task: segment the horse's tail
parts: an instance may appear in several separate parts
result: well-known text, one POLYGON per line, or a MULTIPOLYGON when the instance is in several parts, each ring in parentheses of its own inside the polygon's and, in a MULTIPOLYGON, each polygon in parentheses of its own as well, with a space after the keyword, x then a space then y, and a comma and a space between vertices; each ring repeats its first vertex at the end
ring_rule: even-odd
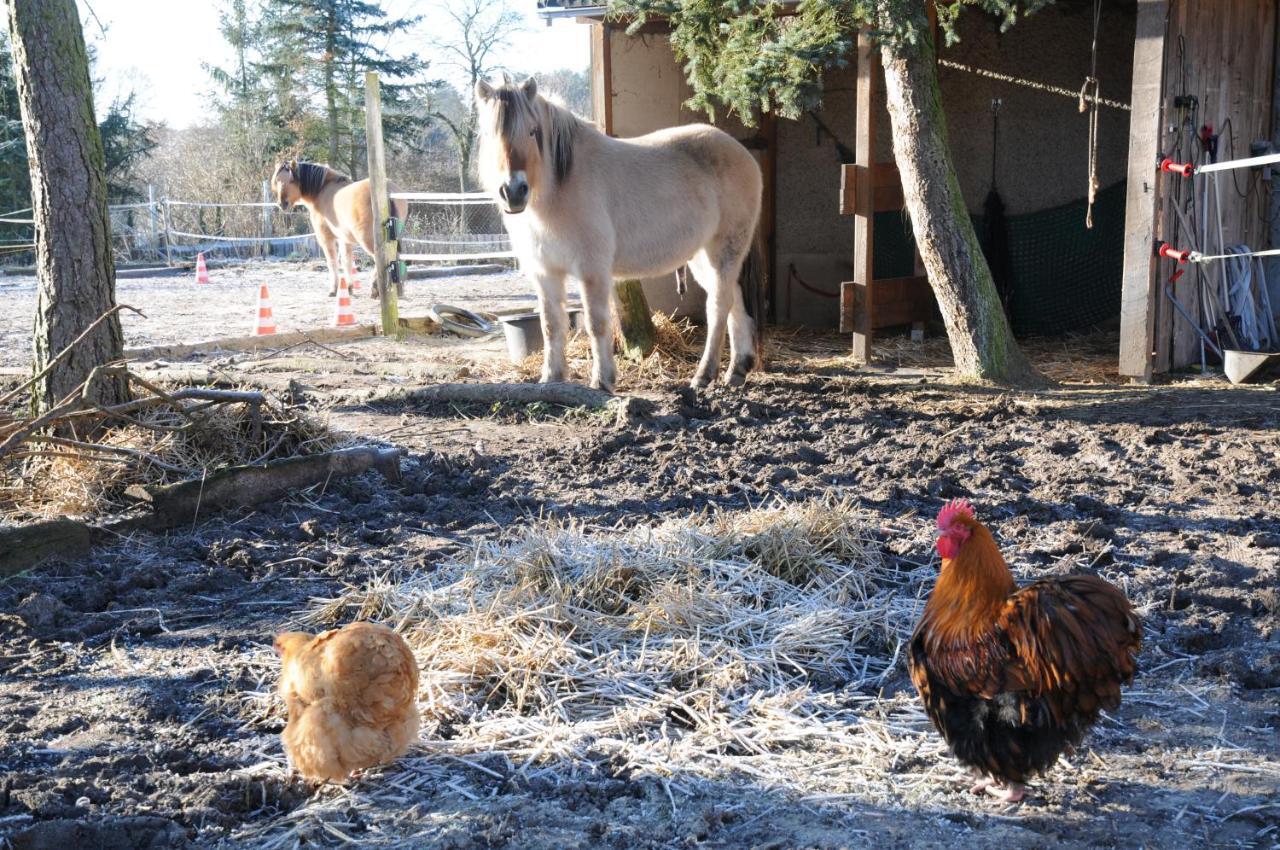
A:
POLYGON ((763 368, 764 321, 766 312, 767 272, 763 246, 758 236, 752 241, 752 246, 743 262, 738 282, 741 289, 745 308, 748 315, 752 320, 756 355, 755 369, 763 368))

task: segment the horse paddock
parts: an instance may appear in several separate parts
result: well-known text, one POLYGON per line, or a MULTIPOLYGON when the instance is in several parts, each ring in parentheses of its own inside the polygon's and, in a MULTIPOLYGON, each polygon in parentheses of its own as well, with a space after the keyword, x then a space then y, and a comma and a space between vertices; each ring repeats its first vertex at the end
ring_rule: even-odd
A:
MULTIPOLYGON (((1274 846, 1277 839, 1280 537, 1272 503, 1280 472, 1280 406, 1274 385, 1249 388, 1195 381, 1133 388, 1106 380, 1115 340, 1104 335, 1027 346, 1064 384, 1038 393, 1000 392, 952 383, 937 344, 883 339, 882 359, 898 367, 855 370, 839 335, 776 332, 767 346, 768 368, 739 389, 686 387, 702 345, 696 328, 675 327, 662 363, 622 366, 619 389, 632 400, 597 412, 538 405, 414 404, 385 395, 388 388, 451 380, 529 380, 537 364, 509 365, 499 342, 367 339, 137 363, 140 374, 179 382, 197 374, 279 395, 336 431, 405 450, 398 486, 366 473, 163 533, 135 533, 76 562, 53 563, 0 581, 0 766, 0 832, 14 848, 53 848, 74 839, 111 847, 291 847, 572 848, 955 846, 1274 846), (1021 581, 1080 567, 1121 586, 1147 618, 1141 672, 1119 708, 1015 807, 976 797, 922 714, 899 653, 937 568, 930 521, 943 499, 968 496, 994 530, 1021 581), (314 629, 364 616, 402 624, 423 668, 423 740, 405 759, 344 786, 313 789, 290 775, 283 760, 271 636, 287 626, 314 629)), ((124 318, 127 346, 192 342, 195 327, 246 332, 257 278, 270 278, 278 325, 323 326, 331 306, 322 269, 251 265, 213 271, 214 284, 198 288, 188 279, 121 280, 119 298, 149 315, 124 318)), ((513 275, 408 282, 402 312, 414 316, 436 301, 489 309, 528 304, 530 290, 513 275)), ((23 364, 30 284, 6 281, 2 360, 10 376, 23 364)), ((570 367, 581 380, 591 366, 582 342, 570 343, 570 367)), ((373 320, 375 301, 356 299, 357 320, 373 320)))

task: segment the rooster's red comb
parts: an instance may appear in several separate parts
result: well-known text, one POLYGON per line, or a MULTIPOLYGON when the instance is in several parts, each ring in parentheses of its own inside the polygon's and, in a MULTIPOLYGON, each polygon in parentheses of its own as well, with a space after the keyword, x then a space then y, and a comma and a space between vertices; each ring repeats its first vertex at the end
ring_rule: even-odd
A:
POLYGON ((937 516, 937 529, 946 529, 958 516, 964 516, 971 520, 975 519, 974 507, 967 499, 953 499, 945 504, 937 516))

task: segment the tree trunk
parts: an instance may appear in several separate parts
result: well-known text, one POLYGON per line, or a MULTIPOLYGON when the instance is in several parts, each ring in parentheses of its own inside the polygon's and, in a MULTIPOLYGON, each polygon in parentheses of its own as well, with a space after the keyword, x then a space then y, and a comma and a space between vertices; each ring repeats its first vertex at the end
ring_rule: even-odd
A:
POLYGON ((923 0, 917 0, 920 38, 913 44, 882 48, 883 71, 895 156, 917 246, 945 323, 957 371, 965 377, 1018 386, 1040 386, 1048 382, 1028 361, 1015 342, 961 192, 952 160, 937 75, 931 29, 926 19, 923 0))
POLYGON ((339 162, 338 149, 338 124, 336 83, 334 65, 334 58, 336 50, 336 43, 335 24, 331 16, 328 26, 326 40, 326 51, 323 67, 329 141, 329 155, 328 162, 336 168, 339 162))
MULTIPOLYGON (((9 26, 32 185, 32 202, 37 248, 38 293, 34 332, 34 368, 37 374, 70 343, 115 304, 115 272, 110 237, 104 151, 94 112, 86 49, 75 0, 9 0, 9 26)), ((123 358, 123 336, 118 315, 112 315, 33 387, 35 409, 45 411, 80 386, 95 367, 123 358)), ((112 378, 99 383, 95 398, 105 404, 126 402, 129 388, 123 378, 112 378)))

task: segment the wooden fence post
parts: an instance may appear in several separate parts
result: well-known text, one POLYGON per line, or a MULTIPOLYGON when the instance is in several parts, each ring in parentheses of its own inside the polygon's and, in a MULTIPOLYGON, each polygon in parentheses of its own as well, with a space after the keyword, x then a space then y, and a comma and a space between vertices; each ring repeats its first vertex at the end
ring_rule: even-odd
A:
POLYGON ((151 241, 151 250, 158 258, 159 250, 159 243, 157 217, 157 211, 154 187, 154 184, 148 184, 148 207, 151 241))
POLYGON ((172 249, 171 217, 169 201, 167 195, 163 202, 163 213, 165 236, 165 250, 166 264, 171 267, 173 266, 172 249))
POLYGON ((391 284, 390 266, 399 259, 395 239, 388 239, 386 224, 391 217, 391 207, 386 180, 379 81, 377 72, 369 71, 365 77, 366 137, 371 199, 374 212, 375 277, 373 283, 381 297, 382 334, 402 339, 404 334, 399 321, 397 288, 391 284))
MULTIPOLYGON (((271 204, 269 180, 262 180, 262 216, 263 237, 268 240, 272 238, 271 204)), ((269 241, 262 243, 262 255, 269 257, 272 253, 272 247, 269 241)))

